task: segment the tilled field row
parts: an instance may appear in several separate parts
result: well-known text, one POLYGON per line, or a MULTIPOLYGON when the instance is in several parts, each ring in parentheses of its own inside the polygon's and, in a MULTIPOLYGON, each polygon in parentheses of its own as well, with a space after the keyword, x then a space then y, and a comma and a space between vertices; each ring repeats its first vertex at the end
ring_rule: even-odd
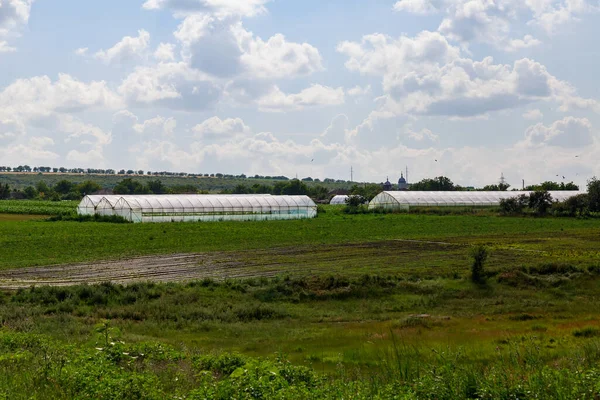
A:
POLYGON ((412 268, 429 269, 434 273, 441 272, 440 268, 453 265, 464 265, 464 245, 436 242, 401 241, 394 240, 376 242, 306 247, 294 247, 236 252, 219 252, 147 256, 128 259, 29 268, 0 271, 0 289, 14 289, 48 285, 53 286, 63 286, 109 282, 124 284, 149 281, 162 282, 196 280, 206 278, 217 279, 266 277, 284 274, 300 275, 342 272, 351 273, 370 273, 375 274, 404 272, 409 274, 412 268))

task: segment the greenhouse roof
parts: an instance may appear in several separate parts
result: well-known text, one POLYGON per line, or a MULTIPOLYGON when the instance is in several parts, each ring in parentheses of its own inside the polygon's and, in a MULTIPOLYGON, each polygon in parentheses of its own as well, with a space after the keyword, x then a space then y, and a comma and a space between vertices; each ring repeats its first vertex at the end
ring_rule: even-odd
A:
MULTIPOLYGON (((369 208, 400 206, 467 206, 471 205, 478 206, 491 206, 498 205, 501 199, 513 198, 522 195, 529 195, 531 191, 384 191, 376 196, 369 204, 369 208)), ((578 191, 550 191, 553 200, 558 201, 563 201, 571 197, 586 192, 578 191)))

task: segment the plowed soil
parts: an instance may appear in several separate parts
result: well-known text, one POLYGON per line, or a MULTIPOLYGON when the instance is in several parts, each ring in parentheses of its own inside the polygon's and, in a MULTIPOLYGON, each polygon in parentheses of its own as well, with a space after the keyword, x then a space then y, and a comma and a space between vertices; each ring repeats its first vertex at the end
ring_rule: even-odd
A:
MULTIPOLYGON (((18 269, 0 271, 0 289, 14 289, 45 285, 62 286, 108 282, 124 284, 149 281, 161 282, 194 280, 206 278, 218 279, 264 277, 279 275, 307 275, 329 273, 362 274, 394 274, 401 273, 409 275, 417 270, 419 275, 429 274, 433 277, 457 268, 468 270, 465 245, 447 243, 400 240, 364 243, 305 247, 295 247, 235 252, 218 252, 160 255, 125 259, 18 269)), ((495 261, 506 265, 516 257, 513 251, 495 252, 495 261)), ((522 252, 518 257, 523 261, 522 252)))

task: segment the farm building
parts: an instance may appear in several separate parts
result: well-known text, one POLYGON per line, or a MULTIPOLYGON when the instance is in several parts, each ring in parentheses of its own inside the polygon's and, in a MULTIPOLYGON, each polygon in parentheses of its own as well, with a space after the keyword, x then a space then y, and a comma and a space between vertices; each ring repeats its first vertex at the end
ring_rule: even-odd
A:
MULTIPOLYGON (((516 197, 523 194, 528 195, 532 192, 524 191, 384 191, 376 196, 369 204, 369 209, 374 209, 381 208, 388 209, 407 210, 412 206, 437 206, 441 207, 460 206, 495 206, 499 205, 501 199, 516 197)), ((573 196, 584 193, 580 191, 550 191, 552 199, 556 201, 563 201, 573 196)))
MULTIPOLYGON (((307 196, 236 195, 124 195, 120 196, 107 196, 98 202, 94 208, 94 213, 101 215, 118 215, 132 222, 173 222, 196 221, 251 220, 274 220, 312 218, 317 215, 317 208, 314 202, 307 196)), ((89 213, 91 205, 96 199, 84 198, 78 209, 79 214, 89 213)))

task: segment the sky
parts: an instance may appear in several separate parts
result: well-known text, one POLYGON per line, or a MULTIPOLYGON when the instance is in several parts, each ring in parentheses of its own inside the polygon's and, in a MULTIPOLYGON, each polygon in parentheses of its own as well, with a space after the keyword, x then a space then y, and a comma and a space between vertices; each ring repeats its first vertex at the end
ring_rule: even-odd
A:
POLYGON ((17 165, 145 170, 349 179, 352 168, 354 181, 396 181, 407 167, 410 182, 443 174, 462 186, 476 186, 497 183, 501 173, 514 188, 549 180, 585 184, 589 178, 600 175, 600 87, 597 76, 600 65, 600 0, 104 0, 0 0, 0 165, 17 165))

